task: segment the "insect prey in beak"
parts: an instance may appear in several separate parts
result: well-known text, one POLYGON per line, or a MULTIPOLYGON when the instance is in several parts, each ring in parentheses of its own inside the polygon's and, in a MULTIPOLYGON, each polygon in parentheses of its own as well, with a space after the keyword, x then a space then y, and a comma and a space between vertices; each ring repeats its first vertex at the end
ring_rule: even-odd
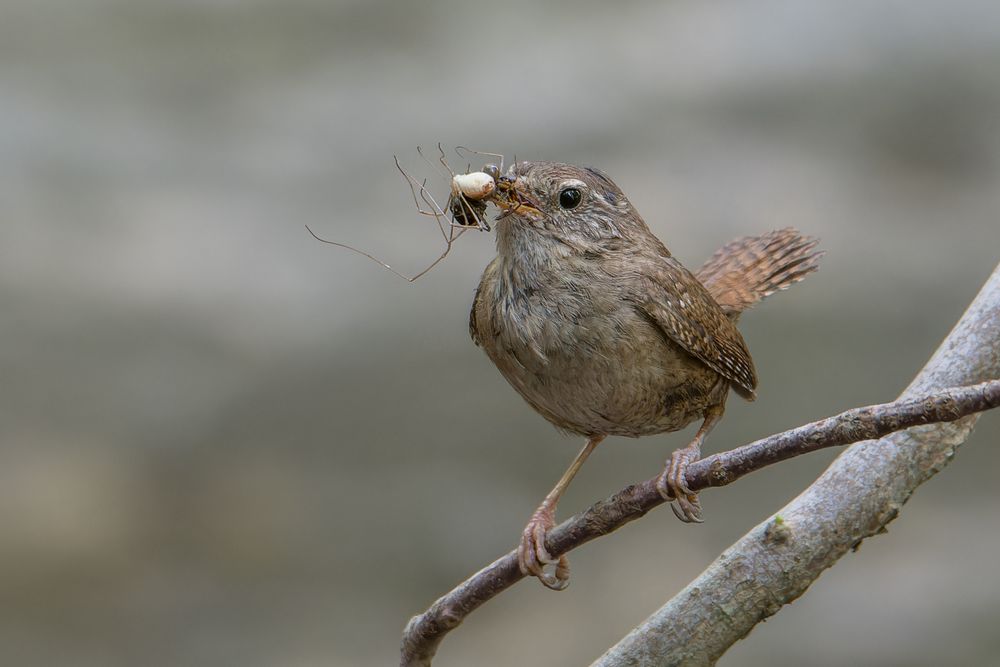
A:
MULTIPOLYGON (((321 242, 344 248, 368 258, 407 282, 414 282, 432 269, 448 255, 454 242, 467 230, 492 231, 486 220, 487 205, 495 196, 497 188, 497 179, 503 168, 492 164, 484 166, 483 171, 455 174, 448 163, 442 145, 438 144, 438 167, 427 158, 419 146, 417 151, 421 158, 435 169, 443 167, 449 180, 450 192, 443 208, 435 199, 427 188, 427 178, 419 181, 404 170, 398 159, 394 157, 396 166, 410 188, 414 204, 419 214, 434 218, 445 244, 443 252, 429 265, 413 276, 407 276, 373 255, 347 244, 326 239, 319 236, 307 225, 307 229, 312 236, 321 242)), ((501 166, 504 158, 498 154, 482 153, 458 147, 455 152, 463 158, 462 151, 483 155, 499 157, 501 166)))

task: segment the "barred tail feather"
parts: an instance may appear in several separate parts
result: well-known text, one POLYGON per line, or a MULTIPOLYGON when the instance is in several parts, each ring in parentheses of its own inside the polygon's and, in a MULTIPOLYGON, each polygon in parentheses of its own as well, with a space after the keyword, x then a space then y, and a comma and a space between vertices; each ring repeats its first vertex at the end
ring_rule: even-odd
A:
POLYGON ((786 228, 755 237, 744 237, 731 242, 716 252, 697 273, 696 277, 704 284, 713 297, 730 317, 735 317, 774 292, 786 289, 819 268, 819 260, 826 253, 815 250, 819 240, 803 235, 793 228, 786 228))

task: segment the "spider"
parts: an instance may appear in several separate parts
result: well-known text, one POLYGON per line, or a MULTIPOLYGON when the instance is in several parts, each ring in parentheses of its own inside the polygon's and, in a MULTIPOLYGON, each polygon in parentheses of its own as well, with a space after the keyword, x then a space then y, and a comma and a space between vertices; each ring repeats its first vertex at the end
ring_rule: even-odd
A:
MULTIPOLYGON (((463 158, 462 151, 499 158, 500 165, 486 164, 482 171, 455 174, 448 163, 443 148, 439 142, 438 147, 439 154, 438 161, 445 170, 450 180, 451 191, 444 207, 440 206, 426 187, 428 180, 418 181, 403 169, 398 159, 394 156, 396 166, 408 184, 418 213, 434 218, 445 242, 445 249, 430 265, 411 277, 401 273, 385 262, 366 252, 347 244, 319 237, 307 224, 306 228, 313 237, 322 242, 350 250, 370 259, 400 278, 412 283, 430 271, 448 255, 454 242, 469 229, 490 232, 491 228, 485 219, 487 203, 497 194, 497 181, 502 171, 503 155, 477 152, 461 147, 456 148, 456 153, 463 158)), ((417 147, 418 154, 433 167, 437 168, 424 154, 421 148, 417 147)))

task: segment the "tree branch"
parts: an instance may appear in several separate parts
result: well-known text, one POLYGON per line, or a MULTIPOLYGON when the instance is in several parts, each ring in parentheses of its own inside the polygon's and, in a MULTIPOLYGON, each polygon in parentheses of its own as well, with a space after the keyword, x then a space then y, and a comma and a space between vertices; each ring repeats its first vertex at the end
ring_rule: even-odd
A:
MULTIPOLYGON (((897 402, 856 409, 693 462, 687 472, 688 486, 694 491, 726 485, 749 473, 776 462, 819 449, 855 443, 924 424, 951 422, 1000 404, 1000 379, 972 386, 943 389, 951 385, 975 382, 1000 375, 1000 350, 996 349, 1000 324, 1000 266, 994 276, 911 388, 897 402), (978 364, 977 372, 949 372, 938 358, 944 354, 954 368, 966 367, 960 360, 974 340, 985 346, 995 362, 978 364), (976 337, 966 329, 982 329, 976 337), (933 381, 918 382, 927 375, 933 381)), ((524 577, 518 569, 516 553, 512 551, 481 570, 436 601, 427 611, 411 619, 403 633, 401 666, 429 666, 443 637, 462 622, 468 614, 524 577)), ((628 487, 559 525, 548 534, 545 546, 553 556, 565 553, 589 541, 613 531, 664 502, 655 489, 656 477, 628 487)), ((644 636, 667 637, 666 629, 680 611, 666 611, 670 603, 606 654, 598 663, 605 666, 630 664, 679 664, 677 660, 660 662, 659 655, 665 655, 662 641, 644 645, 644 636)), ((794 532, 789 521, 791 505, 781 512, 780 529, 761 524, 752 534, 770 546, 778 534, 786 544, 794 532)), ((705 574, 683 592, 694 605, 712 583, 702 582, 705 574)), ((853 501, 857 478, 848 477, 830 491, 853 501), (852 488, 852 494, 844 494, 844 488, 852 488)), ((707 649, 698 655, 715 656, 689 664, 708 664, 752 627, 752 623, 717 653, 707 649)), ((774 608, 756 616, 757 621, 781 608, 764 588, 762 595, 774 608)), ((673 645, 686 646, 690 638, 677 636, 673 645)), ((714 614, 732 610, 716 604, 714 614)), ((878 525, 878 529, 893 517, 898 507, 878 525)), ((694 623, 691 632, 704 631, 694 623)), ((869 531, 847 546, 856 545, 869 531)), ((804 592, 804 586, 792 597, 789 601, 804 592)))

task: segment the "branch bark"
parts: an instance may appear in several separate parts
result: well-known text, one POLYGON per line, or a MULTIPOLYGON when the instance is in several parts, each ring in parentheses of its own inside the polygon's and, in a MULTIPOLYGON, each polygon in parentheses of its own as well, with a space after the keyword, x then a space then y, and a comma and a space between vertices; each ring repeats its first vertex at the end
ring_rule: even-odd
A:
MULTIPOLYGON (((978 416, 897 432, 880 440, 859 442, 839 456, 818 480, 774 516, 758 525, 733 545, 689 585, 595 662, 593 667, 673 665, 713 665, 733 643, 747 635, 755 625, 801 595, 821 573, 867 537, 883 532, 916 488, 946 466, 959 446, 969 435, 978 416)), ((1000 376, 1000 265, 965 314, 902 396, 904 400, 949 386, 978 382, 1000 376)))
MULTIPOLYGON (((946 433, 909 431, 888 442, 865 442, 848 451, 808 490, 780 513, 782 520, 765 522, 741 540, 692 584, 596 662, 605 667, 623 665, 712 664, 725 649, 785 603, 800 595, 816 576, 846 551, 886 525, 916 486, 942 467, 953 449, 971 431, 971 414, 1000 405, 1000 380, 983 381, 1000 375, 1000 266, 979 296, 924 370, 899 401, 852 410, 692 463, 686 480, 693 491, 726 484, 767 465, 822 448, 856 443, 920 425, 963 420, 946 433), (794 587, 787 579, 791 566, 781 560, 782 570, 767 555, 793 553, 809 544, 820 551, 806 565, 819 567, 809 579, 803 572, 794 587), (824 486, 825 493, 798 512, 792 507, 827 478, 840 461, 860 447, 871 454, 847 465, 843 473, 824 486), (890 473, 889 461, 898 462, 911 487, 891 479, 893 490, 899 485, 905 491, 891 495, 888 508, 867 495, 887 495, 879 487, 890 473), (908 455, 889 450, 896 440, 926 449, 937 442, 947 442, 940 453, 905 462, 908 455), (824 540, 830 539, 824 519, 837 531, 841 522, 855 528, 856 539, 846 540, 839 533, 823 553, 824 540), (746 603, 748 617, 741 624, 731 616, 746 603), (742 544, 752 537, 758 550, 739 552, 742 544), (770 591, 775 579, 788 589, 787 595, 770 591), (864 503, 865 516, 855 517, 854 503, 864 503), (982 384, 950 389, 945 388, 977 382, 982 384)), ((401 666, 429 666, 443 637, 482 604, 523 578, 513 550, 471 576, 406 625, 401 650, 401 666)), ((655 477, 626 488, 557 526, 546 538, 546 548, 557 556, 613 531, 664 502, 655 488, 655 477)))

